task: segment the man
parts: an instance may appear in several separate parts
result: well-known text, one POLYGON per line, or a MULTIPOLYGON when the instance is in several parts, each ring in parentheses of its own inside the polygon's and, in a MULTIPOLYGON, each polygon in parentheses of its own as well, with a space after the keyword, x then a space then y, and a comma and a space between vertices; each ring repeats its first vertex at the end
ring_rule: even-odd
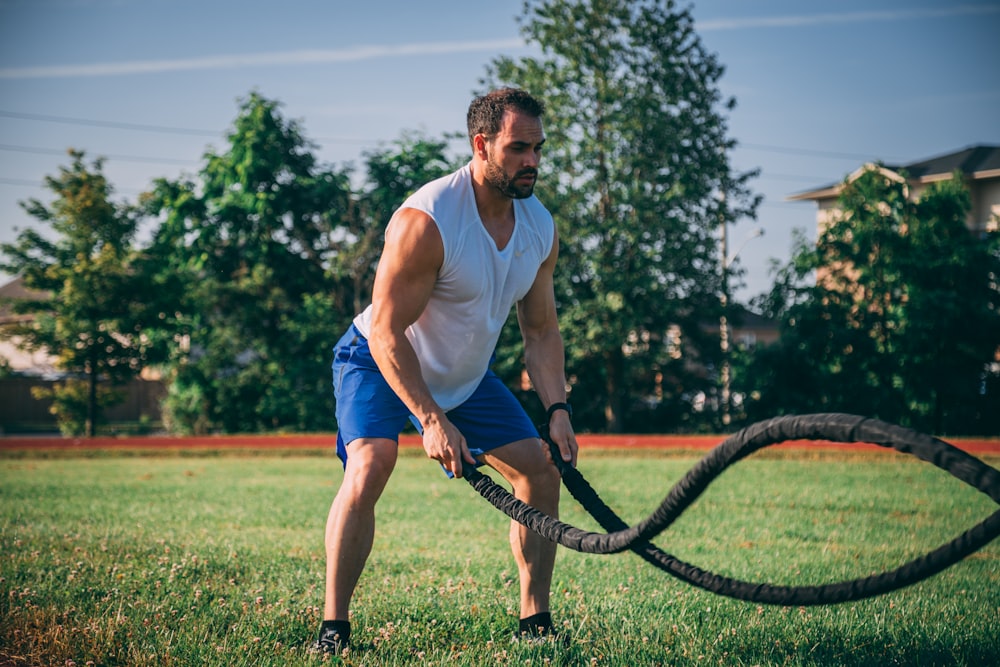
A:
MULTIPOLYGON (((405 201, 389 222, 373 288, 372 302, 336 346, 333 373, 337 402, 338 454, 346 466, 343 482, 332 505, 326 528, 327 569, 324 619, 315 648, 335 653, 350 645, 349 603, 372 547, 375 526, 374 509, 396 462, 398 435, 410 418, 421 432, 425 451, 451 475, 461 477, 464 466, 485 463, 507 478, 516 497, 556 517, 561 479, 525 410, 488 367, 503 324, 516 303, 529 377, 548 414, 550 432, 564 460, 575 465, 578 450, 566 397, 563 344, 557 321, 552 282, 559 244, 552 217, 532 194, 543 143, 542 104, 523 91, 507 87, 475 99, 468 110, 468 130, 473 152, 472 162, 453 174, 429 183, 405 201)), ((520 631, 539 636, 553 633, 548 598, 557 545, 512 521, 510 539, 520 578, 520 631)))

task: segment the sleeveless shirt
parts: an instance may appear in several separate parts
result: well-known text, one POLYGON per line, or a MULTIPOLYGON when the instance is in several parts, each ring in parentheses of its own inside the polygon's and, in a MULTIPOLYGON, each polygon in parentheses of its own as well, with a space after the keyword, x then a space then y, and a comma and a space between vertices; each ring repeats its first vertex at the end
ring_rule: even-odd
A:
MULTIPOLYGON (((436 402, 446 411, 458 406, 471 396, 486 373, 502 328, 514 304, 523 298, 533 284, 540 266, 552 250, 554 231, 553 217, 535 196, 513 200, 515 223, 511 238, 503 249, 499 250, 481 220, 475 200, 470 164, 449 175, 428 183, 408 198, 400 207, 420 210, 431 217, 439 230, 443 245, 444 258, 426 308, 406 332, 419 360, 422 375, 436 402)), ((370 332, 372 305, 354 319, 355 326, 367 338, 370 332)))

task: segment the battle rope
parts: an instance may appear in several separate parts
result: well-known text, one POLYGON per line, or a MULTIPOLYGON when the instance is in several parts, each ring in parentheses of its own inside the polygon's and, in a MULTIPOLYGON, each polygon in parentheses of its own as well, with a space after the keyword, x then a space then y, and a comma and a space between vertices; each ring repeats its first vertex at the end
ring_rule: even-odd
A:
POLYGON ((542 435, 553 450, 553 458, 569 491, 608 533, 593 533, 565 524, 518 500, 489 477, 467 465, 464 477, 485 499, 513 519, 550 540, 580 552, 596 554, 618 553, 630 548, 648 562, 687 583, 724 596, 757 603, 796 606, 824 605, 863 599, 890 592, 928 578, 978 550, 1000 535, 1000 510, 942 546, 894 570, 863 578, 815 586, 788 586, 741 581, 706 571, 678 559, 648 542, 672 524, 726 468, 762 448, 793 440, 822 440, 843 443, 869 443, 907 453, 932 464, 982 492, 1000 504, 1000 471, 947 443, 909 429, 858 416, 834 413, 779 417, 746 427, 715 447, 674 486, 656 511, 637 525, 630 528, 599 496, 576 469, 564 463, 544 428, 542 435))

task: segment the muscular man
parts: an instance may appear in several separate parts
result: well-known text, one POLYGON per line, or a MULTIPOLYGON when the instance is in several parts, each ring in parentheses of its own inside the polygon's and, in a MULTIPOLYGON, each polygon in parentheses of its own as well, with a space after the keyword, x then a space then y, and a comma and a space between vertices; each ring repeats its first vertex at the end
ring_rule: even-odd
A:
MULTIPOLYGON (((464 465, 488 464, 508 480, 516 497, 555 517, 558 512, 560 478, 524 409, 489 367, 500 331, 515 303, 529 376, 549 416, 550 432, 564 460, 575 464, 578 450, 566 398, 563 342, 558 326, 552 285, 559 243, 552 217, 533 194, 544 137, 541 103, 519 89, 505 88, 475 99, 468 110, 468 128, 473 154, 470 164, 423 187, 405 201, 389 222, 373 288, 372 304, 359 315, 335 348, 333 379, 337 402, 338 453, 345 466, 344 480, 333 502, 326 527, 326 592, 323 622, 315 648, 336 653, 350 644, 349 604, 373 544, 375 525, 374 508, 396 463, 398 436, 409 418, 420 430, 427 456, 438 461, 450 475, 460 478, 464 465)), ((553 633, 548 600, 557 545, 512 521, 509 538, 520 576, 520 631, 536 635, 553 633)))

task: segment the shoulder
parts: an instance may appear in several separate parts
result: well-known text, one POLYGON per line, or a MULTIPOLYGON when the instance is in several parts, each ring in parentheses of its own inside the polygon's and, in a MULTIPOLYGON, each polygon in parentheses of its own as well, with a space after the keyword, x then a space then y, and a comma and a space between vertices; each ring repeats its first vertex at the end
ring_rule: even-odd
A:
POLYGON ((536 238, 542 249, 541 253, 543 257, 550 254, 555 240, 556 228, 552 213, 533 195, 526 199, 515 201, 518 207, 517 216, 519 220, 523 220, 532 236, 536 238))
POLYGON ((466 187, 471 187, 471 170, 466 166, 451 173, 426 183, 404 201, 403 206, 431 212, 440 202, 463 192, 466 187))
POLYGON ((540 201, 534 194, 526 199, 515 200, 517 206, 519 207, 523 217, 530 221, 530 223, 540 228, 550 229, 554 227, 554 221, 551 213, 540 201))
POLYGON ((419 253, 423 255, 441 253, 443 248, 441 234, 435 221, 426 211, 404 206, 396 211, 389 223, 386 230, 385 241, 386 249, 406 254, 413 253, 419 253))

